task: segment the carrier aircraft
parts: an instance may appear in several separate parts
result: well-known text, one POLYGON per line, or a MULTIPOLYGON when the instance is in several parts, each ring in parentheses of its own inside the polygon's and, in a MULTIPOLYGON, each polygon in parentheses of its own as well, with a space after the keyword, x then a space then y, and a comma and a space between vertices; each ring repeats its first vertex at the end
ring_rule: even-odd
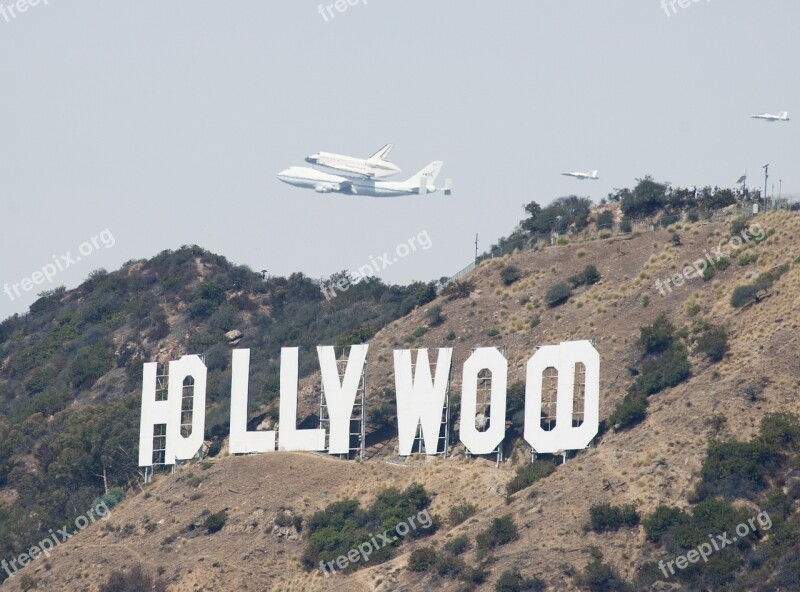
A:
POLYGON ((361 176, 345 176, 328 173, 309 167, 293 166, 281 171, 278 175, 278 179, 285 183, 298 187, 312 189, 320 193, 328 193, 332 192, 350 195, 359 195, 373 197, 395 197, 413 195, 423 195, 441 190, 447 195, 451 194, 451 180, 447 180, 444 188, 436 188, 435 183, 443 163, 439 161, 434 161, 417 173, 405 181, 381 181, 361 176))

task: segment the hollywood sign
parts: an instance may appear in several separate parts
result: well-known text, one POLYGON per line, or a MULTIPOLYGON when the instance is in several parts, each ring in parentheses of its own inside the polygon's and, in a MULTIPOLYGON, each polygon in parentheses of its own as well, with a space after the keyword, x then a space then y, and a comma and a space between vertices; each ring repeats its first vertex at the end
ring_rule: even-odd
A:
MULTIPOLYGON (((350 424, 369 345, 351 345, 343 378, 339 371, 333 346, 317 346, 323 389, 329 417, 329 428, 297 429, 298 361, 299 347, 281 348, 279 420, 278 430, 252 431, 247 429, 250 349, 235 349, 232 353, 231 404, 229 449, 232 454, 264 453, 277 451, 321 451, 336 455, 350 453, 350 424)), ((541 346, 527 362, 524 420, 524 438, 538 454, 586 448, 597 433, 599 425, 599 353, 588 340, 541 346), (541 425, 544 370, 553 367, 557 372, 557 387, 555 425, 548 430, 541 425), (573 425, 575 370, 578 363, 584 364, 585 374, 583 416, 579 426, 573 425)), ((200 356, 190 355, 169 363, 167 392, 165 400, 156 400, 157 363, 144 363, 139 450, 139 466, 153 466, 154 436, 163 442, 163 465, 194 458, 204 443, 207 369, 200 356), (184 383, 189 376, 193 382, 191 406, 193 420, 189 435, 181 434, 181 416, 185 410, 184 383)), ((427 451, 436 450, 446 407, 453 348, 439 348, 433 377, 427 349, 418 350, 414 365, 411 350, 394 350, 394 357, 399 455, 410 456, 419 429, 427 451)), ((461 403, 460 440, 472 455, 491 454, 503 441, 506 429, 507 360, 497 348, 476 348, 463 365, 461 403), (484 431, 476 427, 479 375, 485 369, 491 373, 488 426, 484 431)))

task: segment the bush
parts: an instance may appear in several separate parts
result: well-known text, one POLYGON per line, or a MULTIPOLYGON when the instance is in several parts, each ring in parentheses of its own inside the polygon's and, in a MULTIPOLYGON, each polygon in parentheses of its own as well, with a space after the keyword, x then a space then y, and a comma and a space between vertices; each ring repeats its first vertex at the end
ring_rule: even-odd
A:
POLYGON ((738 286, 733 290, 730 303, 735 308, 739 308, 753 301, 755 294, 763 289, 760 285, 756 284, 748 284, 750 285, 738 286))
POLYGON ((674 340, 675 328, 668 320, 665 313, 662 313, 651 326, 640 327, 640 335, 639 342, 643 349, 645 354, 654 354, 664 351, 671 346, 674 340))
POLYGON ((437 558, 437 556, 435 548, 431 546, 416 548, 410 554, 407 566, 410 571, 419 572, 425 572, 435 565, 437 558))
POLYGON ((570 297, 572 293, 570 286, 563 282, 561 282, 552 286, 547 292, 545 298, 545 303, 551 308, 555 307, 566 302, 570 297))
POLYGON ((476 545, 479 550, 490 550, 518 539, 518 529, 511 514, 507 514, 499 518, 495 518, 490 526, 476 536, 476 545))
POLYGON ((616 430, 624 430, 632 427, 643 421, 646 417, 648 402, 646 395, 639 393, 628 393, 617 406, 609 417, 609 422, 616 430))
MULTIPOLYGON (((347 499, 332 503, 322 510, 315 513, 307 519, 308 543, 302 557, 303 564, 308 569, 312 569, 322 560, 326 562, 333 560, 368 540, 374 532, 393 531, 397 525, 427 509, 430 504, 430 499, 424 488, 418 484, 414 484, 401 491, 396 488, 388 488, 380 491, 370 506, 362 509, 357 500, 347 499)), ((398 537, 374 552, 371 557, 372 563, 390 559, 396 548, 406 540, 431 535, 436 529, 436 520, 431 519, 431 523, 426 529, 421 524, 419 528, 410 530, 405 537, 398 537)), ((344 572, 356 570, 363 566, 364 562, 356 562, 346 567, 344 572)))
POLYGON ((463 298, 468 298, 475 288, 474 282, 467 280, 457 280, 450 283, 443 289, 442 294, 446 301, 450 301, 463 298))
POLYGON ((609 504, 601 504, 590 507, 590 522, 592 530, 596 532, 603 532, 613 530, 617 530, 622 526, 633 527, 638 525, 640 518, 634 506, 631 504, 620 506, 612 506, 609 504))
POLYGON ((605 210, 598 215, 596 221, 596 228, 599 230, 609 230, 613 229, 614 220, 614 216, 613 212, 609 210, 605 210))
POLYGON ((745 266, 758 261, 759 255, 754 253, 747 254, 747 253, 740 256, 738 260, 738 266, 745 266))
POLYGON ((551 474, 556 470, 557 466, 554 462, 548 461, 537 461, 520 466, 517 468, 515 476, 506 486, 507 494, 510 495, 528 487, 539 480, 545 478, 551 474))
POLYGON ((601 278, 601 276, 595 265, 589 264, 581 272, 573 276, 572 275, 568 280, 574 289, 582 285, 595 285, 601 278))
POLYGON ((449 514, 449 521, 452 526, 456 526, 462 523, 477 513, 477 505, 465 502, 451 507, 449 514))
POLYGON ((631 233, 632 231, 632 225, 631 220, 627 218, 623 218, 620 223, 620 231, 624 233, 631 233))
POLYGON ((227 512, 224 510, 219 512, 209 515, 204 522, 203 527, 209 535, 220 531, 224 526, 228 517, 227 512))
POLYGON ((547 589, 545 582, 536 576, 527 579, 522 576, 518 570, 507 570, 502 573, 496 582, 495 589, 496 592, 542 592, 547 589))
POLYGON ((740 233, 748 228, 748 222, 746 217, 740 217, 733 220, 730 225, 730 235, 739 235, 740 233))
POLYGON ((445 320, 445 318, 442 314, 442 305, 435 305, 428 310, 426 316, 428 323, 428 327, 436 327, 442 324, 445 320))
POLYGON ((106 581, 99 587, 99 592, 164 592, 166 589, 166 584, 161 580, 154 582, 152 577, 145 572, 142 566, 137 564, 128 571, 122 571, 116 570, 111 573, 106 581))
POLYGON ((444 544, 446 550, 454 555, 460 555, 469 549, 471 545, 469 537, 465 534, 461 534, 444 544))
POLYGON ((683 510, 663 505, 659 505, 653 513, 642 520, 647 539, 652 542, 656 543, 661 542, 662 538, 667 531, 677 525, 689 523, 689 517, 683 510))
POLYGON ((615 569, 609 565, 603 563, 599 560, 595 560, 586 565, 585 569, 576 579, 579 585, 588 588, 590 592, 626 592, 631 590, 631 586, 624 581, 617 573, 615 569))
POLYGON ((728 337, 726 329, 721 326, 712 326, 705 330, 697 342, 696 349, 699 353, 705 354, 712 363, 720 362, 728 350, 728 337))
POLYGON ((688 358, 688 352, 684 346, 676 345, 659 355, 648 359, 643 365, 641 373, 631 387, 632 391, 651 395, 659 392, 666 388, 677 386, 691 376, 691 368, 688 358))
POLYGON ((514 266, 505 266, 500 273, 501 279, 504 285, 508 286, 514 283, 519 280, 521 276, 520 272, 518 268, 514 266))

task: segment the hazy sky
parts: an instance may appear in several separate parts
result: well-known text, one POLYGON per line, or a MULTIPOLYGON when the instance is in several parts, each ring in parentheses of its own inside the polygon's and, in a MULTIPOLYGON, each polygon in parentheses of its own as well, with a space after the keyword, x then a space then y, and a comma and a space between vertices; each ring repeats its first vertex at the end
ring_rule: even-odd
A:
POLYGON ((433 247, 413 252, 378 274, 389 283, 452 275, 472 259, 474 235, 479 232, 481 250, 512 230, 530 199, 544 204, 570 192, 596 200, 648 173, 658 180, 687 185, 732 185, 746 168, 755 187, 763 183, 762 165, 769 161, 774 179, 782 178, 784 193, 800 190, 792 164, 800 160, 795 121, 771 124, 749 119, 753 113, 786 111, 797 118, 800 3, 795 0, 699 0, 669 16, 658 0, 520 0, 497 2, 465 0, 360 0, 324 20, 317 1, 193 0, 118 2, 48 0, 9 16, 10 0, 0 2, 0 188, 0 287, 17 283, 57 260, 66 269, 14 299, 0 292, 0 318, 26 310, 37 293, 63 284, 73 289, 95 268, 117 269, 124 262, 194 243, 245 265, 283 275, 300 270, 314 278, 361 266, 426 231, 433 247), (382 199, 317 193, 281 184, 275 174, 319 149, 367 157, 388 141, 396 145, 390 159, 402 167, 403 180, 434 159, 446 162, 441 176, 454 178, 455 195, 382 199), (582 182, 558 175, 561 171, 599 169, 601 180, 582 182), (115 241, 94 240, 107 228, 115 241))

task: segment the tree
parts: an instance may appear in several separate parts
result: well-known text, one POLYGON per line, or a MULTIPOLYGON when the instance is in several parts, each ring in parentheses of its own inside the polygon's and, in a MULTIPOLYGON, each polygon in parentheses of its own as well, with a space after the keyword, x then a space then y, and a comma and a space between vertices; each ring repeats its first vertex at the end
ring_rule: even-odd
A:
POLYGON ((667 188, 666 184, 658 183, 653 180, 651 176, 647 175, 642 179, 637 179, 637 184, 633 191, 622 196, 621 203, 622 212, 627 217, 643 217, 652 215, 662 209, 666 204, 666 194, 667 188))

